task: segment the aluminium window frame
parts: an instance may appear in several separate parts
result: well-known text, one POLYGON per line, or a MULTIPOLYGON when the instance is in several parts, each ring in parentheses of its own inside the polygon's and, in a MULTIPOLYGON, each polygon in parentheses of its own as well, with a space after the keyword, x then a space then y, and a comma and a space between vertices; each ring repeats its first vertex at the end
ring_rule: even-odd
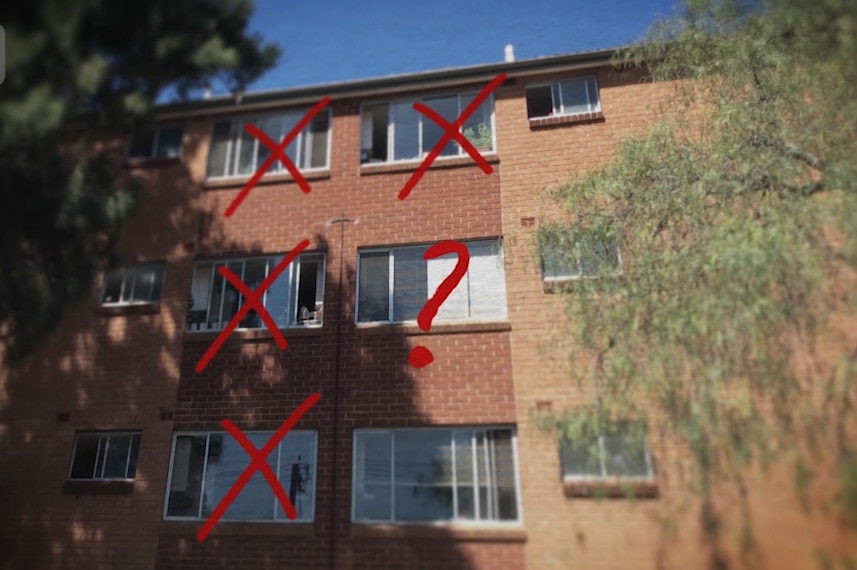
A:
POLYGON ((526 101, 526 91, 532 88, 546 87, 550 87, 552 110, 552 115, 528 117, 529 121, 554 117, 572 117, 589 113, 598 113, 602 111, 601 103, 600 88, 598 82, 597 75, 586 75, 566 78, 548 82, 540 82, 526 85, 525 90, 525 103, 526 101), (594 81, 595 91, 598 96, 597 104, 593 107, 589 96, 588 84, 586 89, 587 101, 590 109, 578 112, 566 112, 563 99, 562 86, 562 82, 575 81, 590 81, 594 81), (560 101, 555 100, 558 93, 560 101))
MULTIPOLYGON (((355 277, 354 325, 360 327, 368 327, 395 324, 412 324, 417 323, 417 318, 401 321, 392 320, 395 291, 394 286, 395 279, 393 250, 422 247, 429 247, 437 242, 427 242, 392 245, 394 246, 358 248, 355 277), (382 251, 388 253, 388 320, 359 321, 360 279, 360 273, 361 255, 368 253, 381 253, 382 251)), ((503 263, 504 277, 505 278, 504 250, 501 238, 490 238, 488 239, 476 239, 458 240, 469 248, 469 244, 498 242, 498 262, 503 263)), ((483 319, 434 320, 435 324, 465 324, 479 322, 504 322, 508 320, 507 312, 507 317, 489 320, 483 319)), ((506 308, 508 312, 508 292, 507 290, 506 308)), ((427 292, 427 299, 432 296, 433 292, 427 292)), ((463 277, 459 285, 465 282, 463 277)), ((429 260, 424 260, 427 264, 429 260)))
MULTIPOLYGON (((230 125, 230 133, 227 141, 224 171, 228 173, 235 169, 233 162, 237 161, 241 153, 241 144, 244 132, 244 124, 249 121, 257 121, 261 123, 270 118, 296 114, 299 122, 310 109, 303 110, 231 115, 213 118, 209 131, 209 142, 205 167, 205 181, 223 181, 244 179, 252 177, 258 168, 258 155, 261 141, 253 136, 254 148, 252 164, 256 165, 251 173, 243 174, 227 174, 212 176, 209 171, 209 163, 215 126, 220 123, 228 120, 230 125)), ((305 126, 289 144, 296 143, 296 157, 301 157, 300 153, 304 132, 321 113, 327 113, 328 121, 325 165, 321 167, 301 168, 299 164, 301 160, 292 161, 298 172, 322 172, 330 170, 332 139, 333 114, 331 108, 324 108, 305 126)), ((262 177, 291 175, 278 158, 274 163, 279 170, 272 172, 265 172, 262 177)), ((272 141, 276 144, 283 142, 282 138, 272 141)), ((285 155, 287 147, 282 150, 285 155)))
POLYGON ((93 431, 79 431, 75 433, 73 444, 73 449, 66 480, 70 482, 133 482, 136 477, 127 477, 128 469, 130 465, 131 452, 134 448, 133 441, 133 436, 137 436, 138 441, 137 450, 138 458, 142 432, 138 430, 119 430, 115 431, 109 430, 95 430, 93 431), (122 478, 112 477, 104 477, 103 475, 106 468, 106 458, 109 448, 110 436, 128 436, 132 438, 128 450, 125 469, 126 477, 122 478), (84 478, 73 478, 72 473, 77 455, 79 436, 94 436, 96 435, 99 437, 98 447, 92 477, 84 478), (104 450, 104 457, 102 457, 101 450, 101 439, 106 437, 107 439, 104 450), (101 476, 95 478, 95 473, 99 466, 99 460, 101 460, 101 476))
MULTIPOLYGON (((300 284, 300 260, 304 257, 320 257, 321 266, 319 272, 321 277, 316 286, 321 288, 322 308, 324 303, 324 298, 327 276, 327 256, 325 251, 304 251, 284 269, 278 278, 282 278, 283 273, 289 272, 290 278, 288 293, 289 307, 291 317, 286 325, 277 327, 281 330, 297 328, 319 328, 323 326, 323 315, 321 322, 315 323, 298 324, 298 295, 300 284)), ((285 252, 245 257, 213 258, 195 259, 191 279, 191 291, 188 295, 193 296, 193 290, 199 264, 212 263, 212 276, 210 280, 208 292, 209 305, 206 309, 206 324, 208 321, 214 284, 215 266, 220 263, 227 267, 230 263, 241 262, 245 268, 248 261, 265 259, 269 261, 278 257, 283 258, 290 252, 285 252)), ((219 332, 226 328, 225 324, 220 328, 208 328, 193 330, 185 326, 185 333, 202 333, 219 332)), ((235 330, 243 331, 267 330, 267 326, 249 328, 238 325, 235 330)), ((260 301, 264 307, 270 287, 263 292, 263 297, 260 301)), ((223 306, 225 300, 221 292, 221 302, 219 312, 222 316, 223 306)), ((228 282, 223 278, 224 289, 228 282)), ((266 268, 266 278, 270 269, 266 268)), ((239 310, 243 303, 239 302, 239 310)), ((318 289, 315 295, 318 299, 318 289)))
MULTIPOLYGON (((424 114, 414 110, 419 118, 417 136, 419 152, 418 157, 400 158, 395 158, 395 122, 393 118, 392 105, 406 103, 412 108, 413 103, 420 102, 427 105, 427 101, 455 96, 458 104, 458 117, 464 109, 462 102, 463 97, 476 97, 480 91, 451 92, 435 94, 425 97, 415 97, 375 101, 361 102, 360 109, 361 130, 360 134, 361 138, 360 142, 362 146, 362 126, 366 106, 387 105, 387 148, 388 158, 391 154, 394 158, 376 162, 361 162, 359 167, 378 167, 384 165, 420 162, 430 153, 432 149, 422 149, 424 120, 429 120, 424 114)), ((496 115, 494 94, 492 91, 480 105, 490 104, 490 125, 492 137, 491 149, 482 154, 487 155, 497 155, 497 147, 496 115)), ((469 157, 468 153, 458 144, 459 151, 456 155, 437 156, 435 160, 439 161, 469 157)), ((464 125, 459 127, 459 133, 463 134, 464 125)), ((453 138, 447 144, 457 144, 453 138)), ((359 152, 364 151, 361 146, 359 152)), ((473 118, 472 113, 468 119, 473 118)))
MULTIPOLYGON (((166 269, 166 263, 163 261, 150 261, 120 266, 103 272, 102 284, 99 296, 99 306, 108 308, 117 307, 147 306, 160 304, 163 294, 166 269), (136 286, 139 275, 137 271, 141 268, 150 266, 159 267, 160 271, 159 275, 161 282, 161 299, 155 300, 137 301, 133 300, 129 301, 105 302, 104 300, 108 282, 108 276, 111 271, 122 271, 122 284, 120 288, 119 298, 122 298, 125 288, 125 283, 128 277, 124 272, 133 271, 133 280, 131 290, 131 296, 132 298, 136 290, 136 286)), ((152 292, 150 289, 150 298, 152 292)))
MULTIPOLYGON (((226 430, 182 430, 173 432, 169 460, 164 502, 162 513, 162 520, 168 521, 191 522, 205 521, 208 517, 201 515, 204 504, 202 498, 205 493, 205 482, 208 465, 208 457, 211 435, 220 434, 232 437, 226 430), (170 492, 172 482, 176 445, 179 436, 205 436, 206 440, 200 490, 198 517, 168 515, 170 492)), ((224 522, 231 523, 272 524, 314 524, 316 517, 318 486, 314 483, 312 501, 312 518, 307 520, 291 519, 284 516, 278 519, 277 512, 282 509, 275 495, 273 498, 273 519, 220 519, 224 522)), ((317 482, 318 466, 319 430, 305 429, 294 429, 289 431, 286 437, 290 434, 305 434, 310 433, 315 435, 313 447, 313 460, 314 472, 317 482)), ((277 464, 276 475, 278 483, 283 487, 280 478, 282 447, 285 437, 277 443, 277 464)), ((272 437, 276 430, 250 430, 242 432, 246 435, 255 433, 270 433, 272 437)), ((262 472, 255 470, 253 476, 262 472)), ((235 445, 240 446, 238 442, 233 439, 235 445)), ((251 460, 248 454, 248 467, 251 460)))
MULTIPOLYGON (((506 424, 492 424, 490 425, 463 425, 387 428, 355 428, 352 433, 351 524, 367 525, 434 526, 444 527, 461 526, 476 528, 518 527, 524 524, 522 501, 520 466, 518 448, 518 431, 516 425, 506 424), (457 470, 454 465, 455 449, 455 431, 472 431, 471 439, 474 440, 477 432, 488 432, 505 430, 511 432, 511 440, 513 467, 513 475, 515 480, 516 520, 478 519, 461 519, 454 516, 451 520, 419 521, 405 521, 395 520, 395 441, 394 432, 409 432, 447 431, 451 433, 450 443, 453 460, 451 489, 455 490, 457 486, 457 470), (391 518, 387 520, 371 519, 359 519, 356 515, 356 493, 358 489, 357 474, 357 433, 364 434, 391 434, 391 454, 390 476, 391 498, 390 510, 391 518)), ((479 488, 479 479, 477 467, 478 456, 474 449, 472 458, 475 486, 479 488)), ((474 513, 479 514, 479 490, 474 493, 474 513)), ((453 515, 458 512, 458 495, 453 491, 453 515)), ((492 465, 492 479, 496 478, 496 466, 492 465)))
POLYGON ((146 126, 143 130, 150 127, 153 131, 153 137, 152 146, 148 155, 132 156, 131 151, 134 135, 139 131, 139 127, 132 130, 127 142, 125 152, 125 157, 126 161, 174 160, 180 160, 183 156, 185 128, 185 123, 181 121, 172 121, 146 126), (179 144, 179 151, 177 155, 173 157, 167 156, 158 156, 157 152, 159 148, 161 130, 179 126, 182 128, 182 135, 179 144))
POLYGON ((643 482, 654 482, 656 479, 656 475, 650 449, 648 442, 648 437, 644 436, 642 440, 647 471, 647 475, 611 475, 607 473, 607 453, 604 441, 605 437, 605 433, 599 433, 597 437, 599 464, 601 474, 598 476, 587 474, 567 474, 562 459, 562 447, 565 440, 560 440, 560 468, 562 476, 561 478, 564 483, 601 483, 624 482, 632 483, 643 482))

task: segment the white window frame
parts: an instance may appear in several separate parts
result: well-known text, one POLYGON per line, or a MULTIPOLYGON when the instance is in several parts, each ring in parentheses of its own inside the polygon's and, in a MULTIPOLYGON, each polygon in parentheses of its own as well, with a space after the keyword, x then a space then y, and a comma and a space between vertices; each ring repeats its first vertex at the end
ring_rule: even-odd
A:
MULTIPOLYGON (((201 431, 178 431, 173 433, 168 471, 168 475, 162 516, 163 520, 186 521, 198 521, 208 519, 202 513, 204 503, 202 499, 205 493, 205 479, 208 467, 208 454, 211 436, 221 434, 231 439, 237 447, 241 445, 226 431, 201 431), (182 436, 206 437, 206 443, 200 490, 198 516, 170 516, 168 512, 177 439, 182 436)), ((313 446, 313 456, 311 464, 314 468, 315 482, 311 499, 313 516, 309 519, 290 519, 284 516, 278 518, 277 514, 282 508, 276 496, 272 497, 273 515, 272 519, 220 519, 226 522, 249 523, 302 524, 309 524, 315 522, 318 488, 318 430, 301 430, 293 429, 286 434, 313 434, 315 438, 313 446)), ((282 447, 285 437, 277 443, 277 462, 275 475, 280 483, 282 447)), ((243 432, 246 436, 259 433, 274 435, 275 431, 259 430, 252 430, 243 432)), ((260 471, 256 470, 253 475, 260 475, 260 471)), ((251 460, 248 454, 248 467, 251 460)), ((247 491, 245 487, 241 492, 247 491)), ((241 475, 237 474, 236 479, 241 475)))
MULTIPOLYGON (((418 98, 410 98, 384 101, 366 102, 362 103, 360 112, 361 122, 361 153, 364 149, 362 147, 362 129, 365 107, 387 104, 388 108, 387 137, 387 160, 375 162, 361 162, 361 168, 393 163, 399 163, 420 162, 431 152, 432 148, 423 149, 423 125, 425 121, 432 121, 419 111, 414 110, 419 119, 417 134, 418 142, 418 157, 395 158, 395 123, 392 105, 406 103, 410 106, 417 102, 425 104, 435 99, 451 97, 456 97, 459 117, 466 106, 462 104, 462 99, 468 97, 476 97, 479 92, 463 92, 432 95, 428 97, 418 98)), ((480 105, 486 104, 490 105, 490 114, 489 118, 492 138, 490 150, 483 152, 482 155, 492 155, 497 153, 497 142, 494 98, 491 92, 480 105)), ((436 160, 456 159, 462 157, 469 157, 468 153, 452 139, 446 144, 456 144, 459 152, 454 155, 439 155, 436 160)), ((462 125, 457 132, 463 133, 464 125, 462 125)))
POLYGON ((139 459, 139 448, 141 435, 141 431, 82 431, 76 433, 74 438, 72 455, 66 480, 75 482, 86 481, 134 481, 135 477, 127 477, 129 467, 132 453, 134 448, 133 437, 137 436, 137 457, 135 461, 139 459), (72 473, 77 455, 78 449, 78 444, 80 436, 99 436, 99 442, 97 446, 98 451, 93 469, 93 476, 84 478, 73 478, 72 473), (109 448, 111 437, 131 437, 132 439, 127 453, 125 471, 126 477, 106 477, 103 476, 106 466, 106 458, 109 448), (100 453, 101 449, 101 440, 105 438, 107 439, 104 450, 104 456, 100 453), (101 475, 97 477, 95 474, 99 469, 99 462, 101 475))
MULTIPOLYGON (((358 326, 372 326, 386 324, 408 324, 417 322, 417 318, 401 321, 392 320, 395 291, 394 286, 395 281, 394 264, 394 256, 390 254, 397 249, 405 249, 417 247, 430 247, 432 243, 427 244, 407 244, 385 247, 372 247, 358 250, 356 268, 356 292, 354 314, 354 323, 358 326), (381 253, 388 253, 388 320, 359 321, 360 277, 360 266, 362 254, 381 253)), ((502 322, 508 320, 507 316, 488 321, 473 318, 450 320, 434 320, 433 322, 442 323, 502 322)), ((500 241, 493 239, 487 240, 469 240, 460 242, 467 246, 486 243, 494 243, 500 241)), ((504 264, 504 280, 505 278, 504 250, 501 243, 498 247, 498 262, 504 264)), ((507 313, 508 311, 508 290, 505 301, 507 313)), ((432 295, 434 291, 428 291, 428 298, 432 295)), ((466 283, 463 278, 459 285, 466 283)))
MULTIPOLYGON (((520 526, 523 522, 520 469, 518 453, 517 430, 513 425, 489 425, 487 426, 437 426, 418 428, 401 428, 381 429, 377 428, 355 429, 352 441, 352 467, 351 522, 356 524, 411 525, 456 526, 495 527, 520 526), (471 445, 475 446, 475 433, 480 432, 503 431, 510 431, 511 439, 517 518, 513 520, 453 518, 449 520, 429 521, 398 521, 392 518, 395 514, 395 491, 397 485, 395 479, 395 432, 451 431, 451 445, 453 461, 451 486, 453 490, 453 514, 458 511, 457 491, 457 470, 455 464, 455 442, 454 431, 472 431, 471 445), (391 474, 390 478, 391 494, 391 520, 372 519, 361 519, 357 517, 357 507, 356 494, 358 490, 357 471, 357 434, 391 434, 391 474)), ((479 513, 479 494, 478 489, 474 492, 474 512, 479 513)), ((473 472, 477 473, 476 463, 479 459, 475 450, 472 454, 473 472)))
MULTIPOLYGON (((301 259, 306 257, 309 262, 313 258, 320 258, 319 276, 317 283, 316 297, 321 299, 323 313, 324 294, 326 283, 326 254, 322 252, 307 252, 300 255, 285 268, 278 278, 285 276, 288 280, 288 292, 287 301, 289 308, 287 324, 279 328, 317 328, 323 326, 323 316, 317 321, 302 323, 298 322, 298 293, 300 285, 300 265, 301 259)), ((237 276, 242 279, 244 269, 248 261, 265 260, 269 261, 278 257, 284 257, 288 253, 247 257, 200 259, 195 261, 192 275, 190 296, 192 295, 199 265, 206 263, 212 264, 212 275, 210 281, 208 295, 208 305, 206 309, 206 327, 202 329, 192 329, 186 325, 185 330, 190 333, 196 333, 220 331, 228 324, 228 320, 219 328, 206 328, 210 315, 210 303, 213 292, 215 271, 214 267, 218 264, 242 263, 242 274, 237 276)), ((251 328, 237 326, 235 330, 260 330, 268 328, 263 325, 259 327, 251 328)), ((270 287, 263 292, 261 301, 264 307, 270 287)), ((223 311, 224 297, 221 292, 220 315, 223 311)), ((224 277, 223 286, 225 290, 227 283, 224 277)), ((266 277, 271 268, 266 267, 266 277)), ((239 309, 244 303, 239 301, 239 309)), ((191 306, 188 311, 194 310, 191 306)))
POLYGON ((178 159, 182 157, 185 124, 181 122, 173 122, 171 123, 163 123, 155 125, 143 126, 133 130, 126 146, 126 160, 161 160, 178 159), (177 155, 173 157, 169 156, 158 156, 157 152, 159 148, 161 130, 176 127, 181 127, 182 131, 182 135, 179 147, 179 151, 177 155), (153 140, 151 148, 148 155, 131 156, 134 135, 138 133, 140 130, 144 130, 153 129, 153 140))
MULTIPOLYGON (((262 123, 267 119, 277 117, 296 116, 298 123, 310 109, 303 110, 272 113, 214 118, 210 127, 208 155, 206 157, 206 180, 215 181, 219 180, 242 179, 252 177, 258 168, 258 155, 260 146, 264 146, 260 140, 253 136, 254 146, 252 165, 257 165, 248 173, 233 173, 236 169, 237 162, 236 157, 240 157, 245 124, 258 121, 262 123), (224 164, 224 170, 227 174, 213 175, 209 172, 209 164, 215 128, 217 123, 230 122, 230 133, 226 148, 226 158, 224 164)), ((319 172, 329 170, 332 145, 332 112, 328 107, 318 112, 308 124, 288 144, 296 144, 296 160, 292 162, 299 172, 319 172), (305 161, 306 157, 302 155, 301 150, 304 146, 303 142, 312 121, 325 112, 328 118, 325 165, 314 167, 302 167, 301 163, 305 161)), ((271 172, 266 172, 263 176, 290 174, 284 166, 281 160, 277 159, 273 164, 275 170, 271 172)), ((278 146, 286 132, 279 137, 271 140, 278 146)), ((283 150, 284 155, 288 145, 283 150)))
POLYGON ((569 474, 565 472, 565 466, 562 457, 562 447, 565 440, 560 440, 560 466, 563 482, 627 482, 631 483, 638 482, 653 482, 655 479, 655 472, 647 437, 642 437, 643 448, 646 464, 647 474, 643 476, 629 475, 611 475, 607 473, 607 452, 604 441, 606 435, 600 432, 597 437, 598 450, 600 469, 600 475, 580 474, 569 474))
POLYGON ((165 262, 148 262, 118 267, 105 271, 99 299, 102 307, 121 307, 141 305, 155 305, 161 302, 163 295, 163 290, 165 274, 165 262), (136 290, 139 273, 142 269, 153 267, 160 269, 157 275, 160 280, 161 290, 161 298, 154 300, 152 298, 153 289, 149 293, 149 300, 139 300, 121 301, 125 291, 127 281, 132 277, 130 298, 133 297, 136 290), (122 284, 120 290, 119 297, 120 301, 114 302, 106 302, 105 297, 107 290, 108 279, 111 272, 119 272, 122 276, 122 284))
POLYGON ((597 79, 595 75, 567 78, 552 82, 531 84, 526 86, 525 93, 525 102, 526 100, 526 90, 533 88, 546 87, 550 87, 552 106, 552 115, 542 116, 527 117, 531 120, 541 119, 556 116, 572 116, 600 112, 601 110, 601 103, 600 90, 597 79), (586 88, 588 111, 567 112, 565 109, 565 104, 563 100, 562 83, 571 81, 580 81, 588 83, 586 88), (590 99, 588 82, 594 83, 595 92, 597 95, 597 102, 593 105, 590 99))

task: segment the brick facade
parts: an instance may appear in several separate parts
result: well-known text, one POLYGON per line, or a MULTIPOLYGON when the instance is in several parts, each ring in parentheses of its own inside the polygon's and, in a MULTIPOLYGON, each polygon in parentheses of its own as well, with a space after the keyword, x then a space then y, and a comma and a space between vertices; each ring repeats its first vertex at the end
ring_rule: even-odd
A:
MULTIPOLYGON (((383 96, 346 88, 333 100, 329 169, 308 176, 313 191, 305 196, 288 176, 265 177, 228 220, 222 214, 244 181, 206 182, 205 168, 214 113, 190 112, 185 121, 182 159, 127 164, 128 174, 145 180, 145 198, 138 213, 124 230, 119 250, 126 261, 166 261, 163 296, 157 311, 146 314, 108 314, 98 308, 98 295, 71 311, 65 323, 22 365, 0 370, 0 569, 26 568, 261 569, 286 567, 347 569, 396 568, 499 570, 590 568, 654 568, 660 559, 688 568, 702 564, 690 522, 679 543, 668 545, 654 522, 659 501, 570 499, 563 496, 555 441, 538 432, 531 417, 538 406, 567 407, 580 397, 564 378, 566 363, 552 348, 563 334, 555 316, 562 313, 562 298, 543 289, 534 243, 538 221, 557 213, 540 199, 541 190, 608 160, 618 140, 646 128, 657 116, 659 103, 670 88, 608 67, 603 56, 565 60, 563 71, 507 72, 510 78, 494 94, 497 154, 487 156, 496 171, 488 177, 466 157, 439 160, 403 202, 395 196, 417 165, 360 165, 361 104, 393 98, 478 90, 487 80, 449 79, 443 87, 417 76, 398 80, 383 96), (357 428, 498 425, 516 427, 521 525, 367 525, 351 523, 352 433, 357 428), (314 522, 285 524, 220 522, 204 543, 195 541, 201 521, 162 520, 174 431, 218 430, 226 417, 243 430, 274 430, 313 391, 322 396, 295 429, 318 431, 314 522), (355 269, 360 248, 455 240, 503 238, 508 321, 436 325, 426 334, 415 325, 355 326, 355 269), (202 373, 193 368, 217 334, 184 332, 195 260, 286 252, 304 239, 325 256, 324 320, 320 328, 284 329, 289 349, 280 351, 267 331, 235 331, 202 373), (140 430, 141 440, 136 477, 132 487, 103 484, 70 485, 66 481, 75 432, 93 429, 140 430), (526 84, 596 73, 603 110, 580 121, 528 121, 524 93, 526 84), (409 349, 418 343, 429 346, 436 360, 418 371, 406 363, 409 349)), ((798 553, 776 558, 778 568, 804 568, 809 541, 803 541, 798 553)), ((269 110, 309 107, 286 96, 269 110)), ((798 521, 773 535, 805 532, 807 522, 798 521)), ((784 502, 785 491, 768 498, 784 502)))

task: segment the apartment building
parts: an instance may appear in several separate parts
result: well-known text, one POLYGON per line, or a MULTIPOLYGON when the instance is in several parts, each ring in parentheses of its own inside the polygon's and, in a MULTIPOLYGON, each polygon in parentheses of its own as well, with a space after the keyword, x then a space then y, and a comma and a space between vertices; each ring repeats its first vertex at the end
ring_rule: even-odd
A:
MULTIPOLYGON (((607 468, 583 469, 574 450, 537 431, 534 412, 571 406, 582 397, 566 379, 563 355, 551 352, 563 304, 550 282, 580 277, 590 270, 538 258, 534 239, 539 220, 558 211, 540 198, 543 189, 608 160, 617 141, 650 125, 670 87, 649 82, 641 72, 618 71, 609 66, 610 51, 602 51, 195 101, 161 107, 155 128, 131 133, 105 133, 103 143, 125 162, 125 175, 144 181, 142 205, 121 236, 121 266, 103 275, 89 301, 72 309, 63 325, 23 364, 0 371, 0 559, 3 568, 136 569, 402 568, 496 570, 591 568, 654 568, 666 559, 688 569, 703 564, 691 521, 675 543, 666 545, 653 516, 670 487, 657 476, 658 450, 645 445, 621 450, 633 461, 628 475, 648 498, 595 499, 574 489, 612 477, 607 468), (506 78, 460 127, 494 171, 487 175, 459 145, 450 141, 404 200, 397 196, 444 131, 412 107, 418 100, 451 123, 501 72, 506 78), (320 397, 281 440, 270 445, 264 461, 296 512, 288 518, 261 470, 255 472, 202 541, 197 535, 250 463, 247 449, 262 449, 294 411, 314 393, 320 397), (416 322, 419 311, 459 261, 452 254, 424 260, 426 247, 446 239, 462 242, 470 255, 466 272, 425 332, 416 322), (323 97, 332 98, 283 150, 311 189, 307 194, 281 161, 275 161, 227 218, 225 213, 270 154, 269 146, 244 128, 250 124, 276 143, 323 97), (409 365, 408 354, 417 344, 429 348, 435 359, 422 369, 409 365), (226 268, 250 290, 266 285, 254 303, 221 269, 226 268), (225 329, 235 327, 210 360, 207 353, 225 329), (288 343, 283 349, 265 322, 267 315, 288 343), (245 435, 243 443, 222 427, 227 419, 245 435)), ((782 492, 762 514, 778 536, 825 532, 792 516, 782 492)), ((807 541, 795 540, 785 556, 771 555, 785 568, 802 568, 812 554, 807 541)), ((620 264, 618 256, 606 255, 603 263, 620 264)))

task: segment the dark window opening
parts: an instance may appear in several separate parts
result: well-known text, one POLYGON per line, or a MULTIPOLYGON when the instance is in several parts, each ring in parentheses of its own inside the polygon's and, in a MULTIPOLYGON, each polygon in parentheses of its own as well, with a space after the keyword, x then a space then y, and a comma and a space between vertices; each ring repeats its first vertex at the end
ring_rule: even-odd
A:
POLYGON ((528 118, 535 118, 551 116, 554 110, 552 95, 552 90, 550 85, 531 87, 526 90, 527 110, 527 114, 528 118))

